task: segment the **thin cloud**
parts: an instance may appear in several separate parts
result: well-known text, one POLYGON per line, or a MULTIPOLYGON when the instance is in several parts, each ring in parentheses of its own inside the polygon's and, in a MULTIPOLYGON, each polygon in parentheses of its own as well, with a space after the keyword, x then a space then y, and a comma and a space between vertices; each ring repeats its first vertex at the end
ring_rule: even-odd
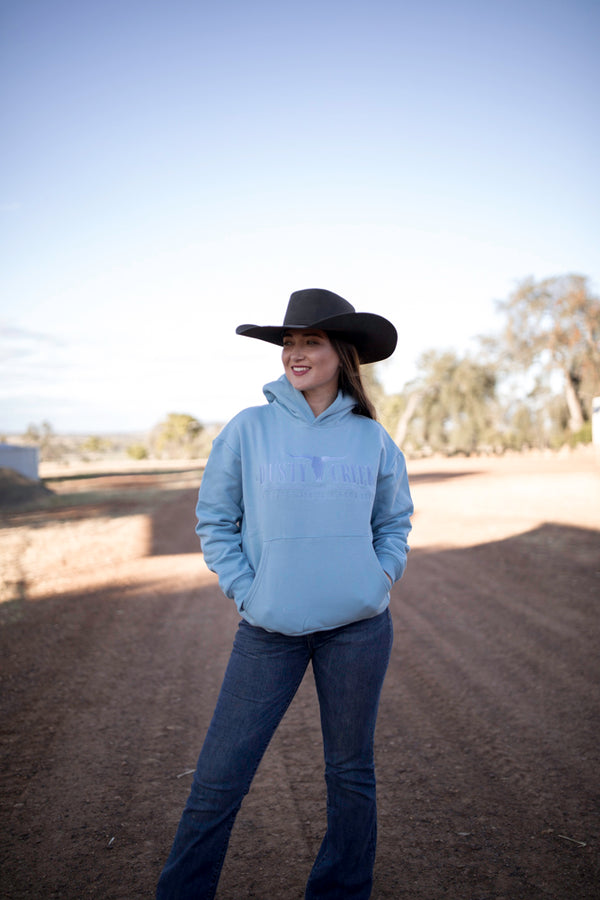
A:
POLYGON ((0 364, 13 361, 29 358, 52 348, 64 346, 64 342, 53 335, 22 328, 16 326, 0 323, 0 364))
POLYGON ((60 346, 64 344, 60 339, 53 335, 22 328, 16 326, 0 323, 0 340, 15 341, 28 341, 56 346, 60 346))

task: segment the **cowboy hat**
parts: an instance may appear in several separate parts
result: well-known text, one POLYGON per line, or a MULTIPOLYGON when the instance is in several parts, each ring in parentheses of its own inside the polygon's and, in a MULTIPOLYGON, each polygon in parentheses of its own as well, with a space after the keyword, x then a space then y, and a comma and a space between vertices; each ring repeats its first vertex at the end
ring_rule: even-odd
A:
POLYGON ((335 293, 322 289, 304 289, 291 294, 282 326, 261 326, 250 324, 242 324, 235 329, 237 334, 255 338, 282 346, 284 331, 290 329, 306 329, 311 328, 330 332, 351 343, 357 348, 361 363, 372 363, 388 358, 394 351, 397 341, 397 333, 395 327, 385 318, 376 314, 356 312, 354 307, 347 301, 335 293))

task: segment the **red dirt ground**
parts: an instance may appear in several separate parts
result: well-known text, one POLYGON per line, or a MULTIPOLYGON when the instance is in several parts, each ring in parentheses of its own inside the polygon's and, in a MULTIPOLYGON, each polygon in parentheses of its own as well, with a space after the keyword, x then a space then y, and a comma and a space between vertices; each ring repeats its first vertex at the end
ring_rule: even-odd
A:
MULTIPOLYGON (((599 849, 600 777, 599 717, 600 467, 588 454, 494 460, 434 460, 409 464, 416 511, 408 571, 391 595, 396 642, 381 704, 377 741, 380 834, 373 900, 596 900, 600 895, 599 849)), ((215 702, 238 618, 204 566, 193 532, 197 472, 152 475, 115 474, 99 479, 55 481, 49 486, 74 500, 56 510, 6 512, 0 521, 0 546, 13 553, 15 598, 0 605, 2 774, 1 896, 7 900, 151 899, 188 790, 195 760, 215 702), (83 488, 96 494, 75 501, 83 488)), ((320 732, 313 680, 308 674, 263 762, 236 824, 218 895, 219 900, 299 900, 323 831, 325 811, 320 732)))

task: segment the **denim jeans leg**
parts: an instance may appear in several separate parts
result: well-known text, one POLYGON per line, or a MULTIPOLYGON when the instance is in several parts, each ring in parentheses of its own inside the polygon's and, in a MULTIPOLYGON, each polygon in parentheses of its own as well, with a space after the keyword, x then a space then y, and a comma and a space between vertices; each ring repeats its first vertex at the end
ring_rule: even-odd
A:
POLYGON ((241 621, 214 714, 199 759, 190 794, 179 825, 171 852, 158 883, 156 900, 210 900, 214 897, 236 815, 272 736, 302 681, 310 656, 306 640, 272 634, 241 621))
POLYGON ((324 746, 327 793, 327 830, 308 881, 305 900, 366 900, 371 896, 377 829, 376 791, 374 763, 374 735, 380 695, 391 652, 393 634, 391 614, 387 610, 378 616, 324 634, 316 641, 313 658, 313 669, 319 699, 324 746))

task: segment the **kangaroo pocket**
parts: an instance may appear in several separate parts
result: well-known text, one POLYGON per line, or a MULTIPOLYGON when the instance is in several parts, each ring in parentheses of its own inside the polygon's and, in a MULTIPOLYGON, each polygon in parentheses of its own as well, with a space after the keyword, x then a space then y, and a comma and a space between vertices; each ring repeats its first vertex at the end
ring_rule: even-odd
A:
POLYGON ((241 609, 242 615, 251 623, 269 630, 292 635, 333 628, 354 621, 376 615, 386 607, 389 590, 389 581, 376 556, 370 535, 361 536, 278 539, 265 542, 255 579, 241 609))

